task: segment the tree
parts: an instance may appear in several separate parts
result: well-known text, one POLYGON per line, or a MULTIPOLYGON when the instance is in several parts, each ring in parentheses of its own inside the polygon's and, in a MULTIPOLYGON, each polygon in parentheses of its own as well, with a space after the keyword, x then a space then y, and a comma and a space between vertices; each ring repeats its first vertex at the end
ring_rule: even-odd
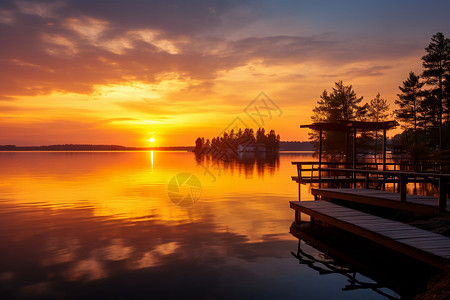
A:
POLYGON ((423 82, 420 82, 420 77, 413 72, 410 72, 408 78, 403 82, 403 86, 399 86, 401 93, 396 95, 399 97, 395 100, 395 104, 400 107, 393 112, 399 120, 403 122, 403 126, 406 131, 412 127, 414 136, 414 145, 417 144, 417 132, 419 124, 419 120, 422 110, 420 105, 422 100, 423 93, 422 88, 424 84, 423 82))
POLYGON ((205 139, 202 140, 202 138, 198 137, 195 142, 195 147, 194 152, 199 153, 200 153, 201 150, 204 144, 203 140, 205 139))
POLYGON ((371 121, 378 122, 384 121, 388 118, 389 114, 389 104, 387 104, 387 100, 382 98, 381 97, 380 93, 378 93, 375 98, 371 99, 370 104, 369 102, 367 116, 371 121))
MULTIPOLYGON (((445 76, 449 74, 450 62, 450 40, 444 36, 441 32, 439 32, 433 35, 429 46, 425 48, 427 54, 422 57, 423 72, 422 77, 425 79, 425 83, 431 88, 428 93, 435 96, 438 103, 439 112, 438 115, 438 142, 439 150, 441 150, 443 145, 442 144, 443 137, 442 126, 443 106, 444 88, 445 83, 444 82, 445 76)), ((448 98, 447 103, 447 121, 450 122, 450 101, 448 98)))
POLYGON ((418 119, 418 126, 424 130, 425 137, 426 143, 434 144, 434 148, 439 145, 439 141, 441 136, 439 130, 440 119, 439 116, 440 111, 439 102, 435 94, 424 93, 423 99, 420 103, 419 108, 420 111, 418 119))
MULTIPOLYGON (((382 98, 381 97, 380 93, 377 93, 376 97, 372 99, 371 100, 367 107, 367 116, 370 121, 377 122, 386 121, 390 114, 389 111, 389 104, 387 104, 387 100, 382 98)), ((378 130, 376 130, 375 133, 375 162, 376 160, 376 155, 378 147, 378 130)))
MULTIPOLYGON (((355 120, 363 117, 365 109, 365 106, 361 106, 360 103, 364 97, 357 97, 356 94, 351 85, 345 86, 342 81, 338 81, 330 94, 325 89, 317 102, 319 104, 313 108, 313 115, 311 118, 313 122, 324 122, 333 123, 339 120, 355 120)), ((344 150, 345 143, 342 143, 343 138, 342 133, 334 132, 324 132, 324 138, 323 149, 330 153, 336 153, 343 152, 344 150)), ((316 132, 310 133, 310 139, 314 141, 317 147, 318 136, 316 132)))
POLYGON ((357 98, 356 94, 352 88, 352 85, 344 86, 342 81, 338 81, 333 88, 333 92, 330 94, 325 90, 318 101, 318 105, 313 110, 314 115, 312 117, 313 122, 327 122, 331 123, 340 120, 351 120, 355 119, 357 112, 363 107, 358 104, 362 101, 363 97, 357 98))

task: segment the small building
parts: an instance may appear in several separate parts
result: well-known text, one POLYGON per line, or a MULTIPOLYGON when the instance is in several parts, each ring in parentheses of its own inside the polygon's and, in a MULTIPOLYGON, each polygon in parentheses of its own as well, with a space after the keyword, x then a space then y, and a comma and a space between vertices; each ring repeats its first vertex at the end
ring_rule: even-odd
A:
POLYGON ((255 144, 242 145, 238 145, 238 147, 237 151, 240 152, 266 152, 266 146, 265 144, 261 144, 253 143, 255 144))

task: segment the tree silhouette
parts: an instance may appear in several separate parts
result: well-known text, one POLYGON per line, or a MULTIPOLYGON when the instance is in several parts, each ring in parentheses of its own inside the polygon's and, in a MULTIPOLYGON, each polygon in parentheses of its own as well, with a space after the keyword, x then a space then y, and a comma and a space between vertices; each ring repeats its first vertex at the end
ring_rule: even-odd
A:
POLYGON ((194 151, 197 153, 199 153, 201 150, 203 146, 203 142, 204 138, 202 141, 202 138, 198 137, 195 142, 195 147, 194 151))
POLYGON ((439 102, 437 96, 433 93, 424 92, 422 100, 420 103, 420 113, 418 119, 418 126, 424 130, 425 138, 426 142, 433 145, 438 146, 441 135, 439 130, 440 118, 440 114, 442 107, 439 106, 439 102))
MULTIPOLYGON (((449 73, 450 69, 450 40, 444 36, 441 32, 439 32, 432 36, 430 44, 425 48, 426 54, 422 58, 423 63, 422 64, 424 69, 422 76, 425 80, 425 82, 430 88, 428 92, 432 97, 428 97, 428 99, 437 99, 439 111, 438 114, 438 145, 440 150, 443 148, 443 133, 442 128, 443 106, 444 88, 445 84, 444 81, 449 73)), ((450 99, 447 99, 447 120, 450 124, 450 99)))
MULTIPOLYGON (((333 123, 339 120, 361 120, 365 118, 366 111, 367 107, 364 105, 359 105, 363 98, 364 97, 357 97, 356 94, 351 85, 345 86, 342 81, 337 81, 330 94, 325 89, 313 110, 313 115, 311 118, 313 122, 322 122, 333 123)), ((344 138, 342 133, 338 132, 324 132, 323 141, 323 149, 330 153, 339 153, 344 151, 345 143, 342 142, 344 138)), ((310 138, 317 147, 318 141, 318 136, 316 132, 310 133, 310 138)))
MULTIPOLYGON (((389 109, 389 104, 387 104, 387 100, 382 98, 381 97, 380 93, 377 93, 376 97, 372 99, 371 100, 369 104, 367 106, 367 117, 369 121, 376 122, 385 121, 390 116, 389 109)), ((378 148, 378 130, 375 130, 375 161, 376 159, 376 152, 378 148)))
POLYGON ((312 117, 313 122, 335 122, 339 120, 354 120, 358 111, 363 107, 358 104, 362 101, 363 97, 358 98, 351 85, 345 87, 342 81, 337 81, 331 95, 325 90, 318 101, 318 105, 313 110, 314 115, 312 117))
POLYGON ((413 72, 410 72, 408 78, 403 82, 403 86, 399 86, 401 93, 396 95, 399 97, 395 100, 395 104, 399 106, 399 109, 395 109, 394 113, 399 120, 403 123, 403 127, 406 131, 412 127, 414 136, 414 145, 417 144, 417 134, 419 123, 420 113, 424 110, 421 107, 422 98, 424 94, 422 90, 424 83, 420 81, 420 77, 413 72))

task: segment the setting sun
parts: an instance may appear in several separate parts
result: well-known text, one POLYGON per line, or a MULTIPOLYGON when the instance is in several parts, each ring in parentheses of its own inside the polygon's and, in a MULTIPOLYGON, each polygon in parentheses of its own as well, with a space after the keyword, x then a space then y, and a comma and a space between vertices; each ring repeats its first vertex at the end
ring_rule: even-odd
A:
POLYGON ((153 137, 149 139, 150 144, 151 143, 154 143, 155 141, 155 139, 153 137))

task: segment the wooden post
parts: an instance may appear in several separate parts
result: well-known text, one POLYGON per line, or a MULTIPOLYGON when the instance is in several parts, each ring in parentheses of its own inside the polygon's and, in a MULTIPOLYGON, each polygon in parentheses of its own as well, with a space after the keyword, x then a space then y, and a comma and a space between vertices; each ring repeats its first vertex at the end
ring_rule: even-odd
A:
MULTIPOLYGON (((356 144, 357 130, 355 126, 353 133, 353 163, 352 165, 353 169, 356 169, 356 158, 357 160, 356 151, 356 144)), ((357 173, 353 172, 353 188, 356 188, 356 174, 357 173)))
MULTIPOLYGON (((382 144, 383 166, 383 171, 386 171, 386 128, 384 128, 383 131, 383 140, 382 144)), ((385 181, 386 177, 384 175, 383 177, 383 184, 382 188, 384 192, 385 190, 385 181)))
POLYGON ((296 210, 295 211, 295 224, 298 224, 300 222, 301 218, 300 212, 296 210))
POLYGON ((447 203, 446 194, 447 194, 446 187, 447 182, 446 178, 439 178, 439 209, 441 212, 445 212, 446 210, 446 201, 447 203))
POLYGON ((349 131, 346 131, 345 140, 345 149, 346 155, 345 164, 346 162, 345 167, 345 168, 349 168, 349 138, 350 138, 349 135, 349 131))
POLYGON ((403 174, 399 176, 400 182, 399 181, 400 198, 401 202, 406 202, 406 194, 407 176, 403 174))
POLYGON ((365 178, 365 189, 369 189, 369 173, 366 173, 365 178))
POLYGON ((302 165, 301 163, 297 163, 298 182, 298 198, 300 202, 301 200, 301 183, 302 169, 302 165))
POLYGON ((320 189, 321 187, 321 171, 322 153, 322 138, 323 138, 322 134, 322 130, 320 128, 319 133, 319 159, 318 174, 318 178, 319 182, 318 183, 320 189))
POLYGON ((383 131, 383 141, 382 145, 383 159, 383 171, 387 170, 386 169, 386 128, 384 128, 383 131))

